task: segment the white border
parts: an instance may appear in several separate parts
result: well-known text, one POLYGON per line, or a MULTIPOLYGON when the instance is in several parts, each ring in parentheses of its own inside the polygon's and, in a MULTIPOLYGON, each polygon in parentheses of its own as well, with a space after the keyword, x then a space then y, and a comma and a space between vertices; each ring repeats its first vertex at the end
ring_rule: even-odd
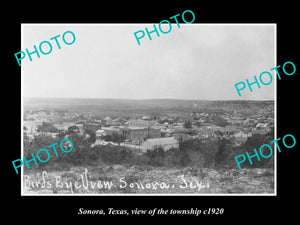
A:
MULTIPOLYGON (((274 125, 275 123, 274 130, 274 140, 278 139, 277 138, 277 77, 275 76, 273 77, 276 77, 274 85, 275 98, 274 99, 274 125)), ((273 150, 274 148, 274 161, 275 159, 274 166, 274 184, 274 195, 277 196, 277 151, 275 151, 276 147, 274 142, 273 150)), ((277 66, 277 24, 273 24, 275 25, 274 29, 275 27, 274 33, 275 31, 274 40, 274 59, 275 63, 274 67, 277 66)))
MULTIPOLYGON (((119 194, 115 193, 95 194, 24 194, 23 189, 23 165, 21 168, 20 178, 21 180, 21 196, 184 196, 245 196, 277 196, 277 151, 274 151, 274 189, 274 193, 265 193, 251 194, 253 193, 245 194, 218 194, 220 193, 212 194, 211 193, 205 194, 144 194, 119 194)), ((197 23, 192 24, 195 25, 206 26, 254 26, 274 26, 274 68, 277 64, 277 23, 228 23, 224 24, 216 23, 205 23, 201 24, 197 23)), ((39 26, 50 25, 61 26, 72 25, 76 26, 80 25, 89 26, 99 26, 106 25, 111 26, 118 25, 116 26, 125 25, 147 25, 150 23, 135 23, 125 24, 111 23, 113 24, 105 23, 101 24, 97 23, 94 24, 90 23, 75 23, 61 24, 45 23, 41 24, 29 23, 21 23, 21 49, 23 49, 23 41, 22 37, 24 29, 24 25, 35 25, 39 26)), ((24 102, 23 97, 23 68, 21 65, 21 160, 23 157, 23 106, 24 102)), ((274 103, 274 135, 276 140, 277 138, 277 79, 273 79, 275 80, 274 89, 275 94, 274 103)), ((184 25, 191 26, 191 24, 179 24, 184 25)), ((276 147, 274 142, 274 150, 276 147)))

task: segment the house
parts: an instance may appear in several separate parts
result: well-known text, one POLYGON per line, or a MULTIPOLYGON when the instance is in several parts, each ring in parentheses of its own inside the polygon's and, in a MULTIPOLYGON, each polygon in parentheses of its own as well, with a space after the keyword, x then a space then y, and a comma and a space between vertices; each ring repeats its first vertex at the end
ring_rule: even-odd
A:
POLYGON ((198 136, 199 138, 203 138, 214 137, 215 135, 215 130, 213 129, 210 128, 212 127, 202 127, 198 129, 198 136))
POLYGON ((246 142, 249 136, 250 138, 252 135, 252 133, 250 132, 246 133, 242 131, 241 131, 234 133, 232 136, 234 137, 233 144, 236 146, 240 146, 246 142))
POLYGON ((102 127, 102 130, 106 133, 104 134, 111 135, 114 133, 117 134, 122 135, 122 132, 121 127, 102 127))
POLYGON ((73 124, 79 128, 79 130, 83 130, 83 124, 81 123, 74 123, 76 124, 73 124))
POLYGON ((101 129, 100 129, 96 131, 95 134, 97 139, 98 139, 102 137, 107 135, 106 134, 105 130, 101 129))
POLYGON ((122 122, 116 119, 114 120, 108 120, 105 122, 106 126, 121 126, 122 124, 122 122))
POLYGON ((171 149, 172 148, 178 149, 179 148, 179 144, 178 140, 177 140, 173 137, 169 137, 167 138, 160 138, 148 139, 145 141, 143 143, 141 147, 142 148, 142 152, 145 153, 148 151, 146 150, 154 150, 161 147, 164 151, 167 151, 171 149))
POLYGON ((207 126, 203 126, 199 128, 198 129, 198 137, 201 138, 215 137, 219 135, 221 131, 222 132, 223 131, 223 127, 218 126, 214 125, 211 125, 207 126))
POLYGON ((155 122, 153 121, 137 120, 129 120, 128 123, 129 127, 145 128, 151 127, 155 125, 155 122))
POLYGON ((252 134, 250 133, 246 133, 242 131, 240 131, 238 132, 233 134, 234 137, 237 138, 246 138, 247 140, 247 138, 252 136, 252 134))
POLYGON ((239 131, 238 127, 234 126, 225 126, 227 127, 222 127, 220 131, 222 132, 224 136, 230 136, 234 134, 235 133, 239 132, 239 131))
POLYGON ((253 129, 252 132, 253 135, 257 135, 256 134, 260 135, 264 135, 268 133, 270 131, 267 129, 253 129))
POLYGON ((230 118, 228 122, 232 124, 241 124, 243 123, 245 119, 243 115, 239 114, 236 114, 230 118))
POLYGON ((257 131, 258 130, 262 129, 266 129, 268 127, 268 123, 258 123, 256 126, 257 131))
POLYGON ((186 141, 190 139, 192 137, 190 135, 183 133, 175 133, 174 132, 173 137, 179 141, 182 141, 180 142, 185 141, 186 141))
POLYGON ((92 145, 91 143, 91 147, 96 147, 94 146, 102 145, 107 146, 105 145, 117 146, 121 146, 119 144, 112 142, 108 142, 101 140, 97 139, 99 140, 96 140, 92 145))
POLYGON ((101 124, 95 123, 86 123, 83 125, 83 129, 85 130, 89 130, 95 132, 97 130, 101 129, 101 124))
POLYGON ((80 132, 78 131, 83 129, 83 124, 75 124, 71 122, 63 122, 61 123, 54 123, 54 125, 61 133, 61 131, 65 131, 69 129, 67 128, 74 126, 78 127, 79 128, 75 130, 78 132, 80 132))
POLYGON ((53 137, 54 138, 55 138, 60 134, 58 133, 44 132, 46 133, 45 134, 53 137))

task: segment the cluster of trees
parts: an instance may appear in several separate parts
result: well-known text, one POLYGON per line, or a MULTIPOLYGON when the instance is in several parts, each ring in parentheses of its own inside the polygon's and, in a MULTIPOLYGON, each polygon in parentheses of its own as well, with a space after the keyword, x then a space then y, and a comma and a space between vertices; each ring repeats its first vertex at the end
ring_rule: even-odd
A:
POLYGON ((125 141, 126 138, 122 135, 118 133, 114 133, 116 132, 113 133, 110 135, 103 136, 102 138, 104 141, 111 142, 109 141, 114 142, 120 144, 120 143, 125 141))
POLYGON ((183 125, 183 127, 187 129, 192 128, 192 122, 190 120, 186 120, 183 125))
POLYGON ((210 118, 210 122, 211 122, 218 126, 224 127, 230 124, 223 118, 218 115, 213 114, 210 118))
MULTIPOLYGON (((69 166, 93 166, 103 164, 109 165, 116 164, 126 165, 130 166, 135 165, 148 166, 181 167, 192 166, 212 168, 220 167, 233 168, 237 168, 234 157, 241 154, 245 154, 246 151, 253 152, 253 148, 257 149, 263 144, 270 143, 274 138, 273 134, 261 135, 254 135, 247 140, 242 146, 233 146, 230 140, 222 139, 217 141, 208 139, 203 141, 198 139, 193 139, 181 142, 178 149, 172 149, 165 152, 161 147, 153 151, 149 151, 145 154, 141 155, 136 154, 122 146, 112 146, 110 145, 89 147, 94 143, 96 139, 94 132, 85 131, 82 135, 74 131, 74 129, 70 129, 64 133, 61 133, 56 139, 44 133, 38 134, 31 142, 25 135, 24 140, 24 156, 29 157, 31 153, 35 153, 42 148, 46 148, 54 143, 58 143, 67 136, 73 143, 73 150, 68 153, 60 152, 60 157, 55 157, 51 151, 51 159, 46 163, 39 164, 38 168, 42 168, 46 167, 51 168, 54 163, 58 164, 62 168, 69 166)), ((242 167, 273 167, 273 157, 257 162, 252 165, 245 162, 242 167)), ((113 140, 122 140, 118 135, 107 137, 113 140)))
POLYGON ((40 132, 45 132, 54 133, 58 132, 58 129, 51 123, 43 122, 42 124, 37 126, 37 131, 40 132))
POLYGON ((89 155, 87 151, 90 150, 90 145, 95 142, 96 138, 95 133, 90 131, 86 131, 82 134, 77 133, 73 129, 69 129, 69 130, 65 132, 59 133, 57 137, 55 138, 50 135, 46 133, 42 132, 37 135, 31 141, 24 132, 24 156, 29 159, 32 158, 31 153, 35 155, 39 149, 48 149, 51 159, 46 163, 39 163, 38 168, 42 168, 48 167, 56 163, 57 163, 63 167, 67 164, 72 165, 78 165, 83 164, 88 159, 89 155), (56 157, 52 149, 47 147, 55 143, 58 143, 55 148, 60 148, 59 145, 61 141, 66 138, 71 140, 73 144, 73 149, 71 152, 67 153, 61 151, 57 151, 60 157, 56 157))
MULTIPOLYGON (((175 149, 165 152, 161 149, 157 149, 154 151, 149 151, 144 156, 148 158, 145 162, 152 166, 164 166, 168 167, 172 166, 181 167, 191 166, 211 168, 238 168, 234 157, 241 154, 245 155, 246 151, 253 152, 254 148, 258 149, 262 144, 269 144, 274 138, 273 132, 266 135, 260 135, 258 134, 248 138, 246 142, 240 146, 235 146, 230 142, 232 141, 227 139, 211 140, 205 140, 193 139, 181 142, 179 145, 179 149, 175 149)), ((261 161, 256 161, 251 165, 249 162, 245 162, 242 167, 247 168, 263 167, 265 168, 274 166, 274 160, 273 155, 269 158, 261 161)))

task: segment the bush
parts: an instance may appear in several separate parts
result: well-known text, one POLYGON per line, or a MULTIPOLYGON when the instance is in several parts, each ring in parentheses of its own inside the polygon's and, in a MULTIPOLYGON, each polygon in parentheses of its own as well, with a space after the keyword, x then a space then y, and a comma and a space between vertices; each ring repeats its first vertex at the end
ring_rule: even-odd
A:
MULTIPOLYGON (((89 139, 83 135, 81 136, 73 132, 69 134, 69 138, 73 143, 73 150, 68 153, 60 151, 58 145, 66 136, 62 135, 58 138, 54 138, 50 135, 40 134, 30 142, 24 138, 24 156, 28 159, 32 158, 31 153, 36 154, 39 149, 46 149, 50 145, 57 143, 56 147, 59 157, 56 157, 52 149, 49 149, 51 159, 46 163, 38 163, 38 167, 31 167, 36 169, 52 168, 52 169, 60 167, 65 168, 73 166, 86 166, 109 165, 118 164, 126 166, 131 166, 136 165, 140 166, 163 167, 185 167, 190 166, 212 168, 216 167, 237 168, 234 157, 243 154, 245 155, 246 151, 253 152, 253 148, 259 149, 262 144, 266 144, 273 140, 271 135, 254 135, 247 140, 242 146, 233 146, 229 140, 222 139, 220 140, 213 140, 209 139, 205 140, 193 139, 185 141, 179 143, 179 149, 172 149, 165 151, 161 148, 159 148, 141 155, 136 154, 122 146, 114 146, 110 145, 104 146, 96 146, 92 148, 90 146, 95 137, 91 134, 89 139)), ((257 167, 274 167, 274 160, 273 156, 267 159, 263 159, 259 162, 255 161, 252 165, 246 162, 241 166, 250 168, 257 167)), ((40 158, 46 157, 45 153, 41 153, 40 158)))
MULTIPOLYGON (((254 153, 254 148, 258 151, 261 145, 266 144, 270 144, 274 137, 273 136, 268 134, 266 135, 258 135, 258 134, 251 137, 250 136, 247 140, 243 145, 235 147, 233 147, 230 145, 226 147, 226 151, 224 151, 224 164, 230 167, 231 168, 238 168, 236 162, 234 158, 239 155, 245 155, 246 157, 246 152, 249 152, 249 155, 253 155, 251 154, 254 153)), ((264 160, 261 156, 261 161, 257 161, 259 160, 253 158, 253 163, 252 166, 246 158, 246 161, 240 166, 243 168, 270 168, 274 167, 274 154, 269 158, 264 160)), ((264 151, 269 151, 267 147, 264 151)), ((267 152, 264 154, 266 155, 269 153, 267 152)), ((273 151, 274 153, 274 148, 273 151)))
POLYGON ((179 147, 181 154, 181 166, 189 166, 210 167, 214 167, 215 163, 215 155, 217 151, 217 145, 216 141, 209 140, 205 141, 203 141, 196 139, 192 139, 194 140, 189 140, 180 143, 179 147))
POLYGON ((47 132, 54 133, 58 132, 58 130, 55 126, 54 127, 52 123, 43 122, 42 124, 37 126, 37 131, 40 132, 47 132))

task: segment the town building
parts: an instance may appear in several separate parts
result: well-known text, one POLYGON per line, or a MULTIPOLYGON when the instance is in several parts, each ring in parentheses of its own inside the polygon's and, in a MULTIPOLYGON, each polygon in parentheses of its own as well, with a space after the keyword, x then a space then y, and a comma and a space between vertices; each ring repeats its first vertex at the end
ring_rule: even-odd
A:
POLYGON ((221 127, 220 130, 223 134, 225 136, 230 136, 234 134, 235 133, 239 132, 241 130, 236 126, 227 126, 225 127, 221 127))
POLYGON ((83 125, 83 129, 86 130, 92 131, 94 132, 100 129, 101 129, 101 124, 95 123, 86 123, 83 125))
POLYGON ((123 131, 122 133, 122 127, 116 127, 110 126, 112 127, 102 127, 101 131, 102 130, 104 131, 106 135, 111 135, 115 133, 116 134, 122 135, 123 131))
POLYGON ((142 128, 146 128, 151 127, 155 125, 155 122, 154 121, 138 120, 129 120, 128 122, 128 126, 131 127, 142 128))
POLYGON ((250 132, 247 133, 242 131, 238 131, 240 132, 235 133, 232 135, 234 138, 233 143, 235 146, 239 146, 243 144, 247 141, 248 138, 252 136, 252 133, 250 132))
POLYGON ((65 122, 61 123, 54 123, 54 125, 60 132, 63 131, 67 131, 69 127, 74 126, 76 126, 80 129, 84 128, 83 127, 83 125, 81 124, 75 124, 72 122, 65 122))
POLYGON ((173 148, 176 149, 180 148, 179 147, 179 143, 178 140, 177 140, 173 137, 169 137, 167 138, 161 138, 147 139, 146 142, 145 140, 141 146, 142 152, 145 153, 148 151, 146 150, 154 150, 160 148, 161 148, 165 151, 167 151, 173 148))
POLYGON ((249 133, 242 132, 244 131, 240 131, 238 132, 233 134, 233 137, 238 138, 246 138, 247 140, 247 138, 252 136, 252 135, 249 131, 249 133))
POLYGON ((180 142, 186 141, 192 138, 191 137, 191 136, 185 133, 175 133, 174 132, 173 137, 179 141, 180 142))
POLYGON ((102 137, 107 135, 105 131, 106 130, 100 129, 96 131, 95 134, 97 139, 103 138, 102 137))
POLYGON ((122 128, 122 133, 126 140, 127 139, 128 139, 134 142, 140 142, 145 140, 148 138, 160 138, 161 136, 161 132, 160 128, 149 127, 147 128, 132 127, 122 128))
POLYGON ((258 130, 267 129, 268 127, 268 123, 259 123, 256 125, 256 129, 258 130))
POLYGON ((119 121, 113 120, 109 121, 106 121, 105 125, 106 123, 106 126, 120 126, 123 124, 119 121))

